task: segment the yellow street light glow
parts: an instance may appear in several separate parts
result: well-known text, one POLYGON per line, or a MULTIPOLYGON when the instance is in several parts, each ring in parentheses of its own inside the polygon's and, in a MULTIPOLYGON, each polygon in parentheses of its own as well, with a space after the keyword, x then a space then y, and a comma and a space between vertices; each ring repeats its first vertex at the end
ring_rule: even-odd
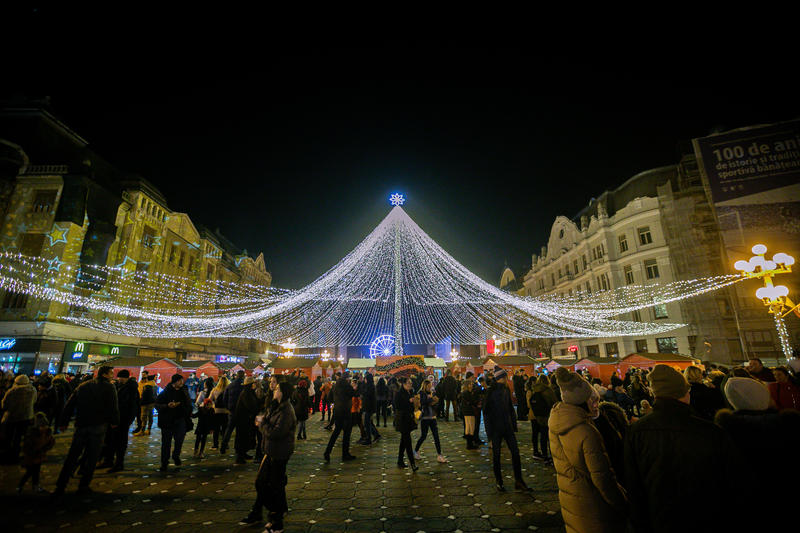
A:
POLYGON ((762 254, 766 253, 767 249, 766 245, 761 244, 757 244, 752 247, 752 253, 759 255, 762 254))

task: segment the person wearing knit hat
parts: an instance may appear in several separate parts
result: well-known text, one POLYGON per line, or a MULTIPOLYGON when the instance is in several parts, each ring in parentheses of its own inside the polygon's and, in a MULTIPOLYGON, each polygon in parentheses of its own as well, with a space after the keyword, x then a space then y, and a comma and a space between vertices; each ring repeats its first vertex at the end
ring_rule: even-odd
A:
POLYGON ((657 364, 648 376, 655 399, 652 411, 629 426, 626 437, 624 457, 626 484, 631 506, 630 524, 633 531, 682 531, 690 524, 692 530, 740 530, 731 513, 709 513, 707 509, 723 509, 738 498, 746 489, 741 484, 749 467, 744 465, 729 435, 720 427, 698 415, 691 407, 691 387, 683 374, 669 365, 657 364))
POLYGON ((579 375, 563 367, 559 367, 555 373, 557 383, 561 392, 561 397, 563 402, 573 405, 581 405, 586 403, 590 397, 598 395, 597 391, 584 379, 579 375))
POLYGON ((627 498, 625 491, 617 479, 605 447, 602 435, 592 421, 599 416, 599 397, 595 389, 581 376, 560 366, 555 373, 557 383, 561 390, 562 401, 553 406, 548 421, 551 456, 556 470, 560 504, 567 531, 616 532, 625 530, 626 524, 627 498))
POLYGON ((517 424, 517 418, 513 405, 509 388, 506 383, 507 373, 502 369, 496 369, 495 378, 488 391, 483 409, 484 425, 488 436, 492 444, 493 466, 497 490, 501 492, 505 491, 500 465, 500 450, 503 439, 505 440, 511 454, 515 481, 515 490, 530 491, 522 477, 520 456, 515 434, 518 429, 517 424))
POLYGON ((658 364, 650 373, 648 377, 655 398, 670 398, 680 400, 686 397, 691 387, 684 375, 668 365, 658 364))
POLYGON ((733 377, 728 380, 724 388, 725 395, 729 402, 735 410, 756 411, 763 411, 769 408, 770 394, 766 386, 760 382, 754 379, 733 377))

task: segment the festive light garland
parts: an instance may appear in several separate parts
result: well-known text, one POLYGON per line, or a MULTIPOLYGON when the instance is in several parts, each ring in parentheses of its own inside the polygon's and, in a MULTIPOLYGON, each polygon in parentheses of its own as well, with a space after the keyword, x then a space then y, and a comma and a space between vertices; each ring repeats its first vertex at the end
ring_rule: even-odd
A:
POLYGON ((432 344, 451 336, 453 344, 480 344, 495 334, 499 343, 521 338, 556 337, 599 337, 659 334, 684 325, 619 320, 614 317, 630 311, 691 297, 741 281, 739 276, 722 276, 675 282, 663 285, 631 286, 589 295, 521 297, 505 292, 481 280, 443 250, 397 205, 355 249, 319 278, 299 291, 230 282, 198 280, 159 273, 137 272, 135 263, 87 268, 14 253, 0 253, 0 288, 42 300, 72 306, 58 317, 72 323, 113 334, 147 338, 228 337, 251 338, 278 344, 290 336, 298 347, 369 345, 378 335, 394 333, 398 344, 432 344))

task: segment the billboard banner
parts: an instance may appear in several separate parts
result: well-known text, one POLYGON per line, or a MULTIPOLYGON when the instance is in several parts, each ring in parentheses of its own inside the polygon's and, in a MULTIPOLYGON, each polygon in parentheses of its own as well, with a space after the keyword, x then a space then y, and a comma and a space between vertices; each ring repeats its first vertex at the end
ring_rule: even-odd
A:
POLYGON ((763 242, 771 252, 783 251, 798 257, 800 241, 800 119, 771 125, 750 127, 696 139, 693 142, 700 169, 708 193, 717 215, 724 248, 730 260, 749 259, 751 245, 763 242))

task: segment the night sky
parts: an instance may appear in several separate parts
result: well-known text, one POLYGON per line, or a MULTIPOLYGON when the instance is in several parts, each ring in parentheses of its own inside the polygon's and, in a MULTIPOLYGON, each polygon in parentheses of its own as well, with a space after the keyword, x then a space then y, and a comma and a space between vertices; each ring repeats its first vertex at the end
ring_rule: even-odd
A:
POLYGON ((275 286, 295 288, 309 283, 351 250, 389 212, 388 194, 399 191, 407 196, 406 212, 436 241, 474 273, 496 285, 506 261, 520 274, 547 239, 555 215, 573 216, 593 198, 644 170, 678 162, 678 143, 713 131, 796 118, 800 111, 788 94, 792 87, 777 80, 730 83, 730 78, 708 76, 702 64, 692 66, 683 53, 662 52, 657 57, 586 52, 573 56, 515 47, 491 49, 439 43, 413 44, 396 42, 360 48, 269 47, 247 55, 247 61, 220 54, 210 57, 180 49, 162 51, 131 49, 86 70, 48 55, 59 76, 29 76, 9 93, 51 97, 51 110, 87 140, 98 153, 117 166, 144 176, 164 193, 171 209, 189 213, 192 219, 222 233, 253 256, 263 251, 275 286))

